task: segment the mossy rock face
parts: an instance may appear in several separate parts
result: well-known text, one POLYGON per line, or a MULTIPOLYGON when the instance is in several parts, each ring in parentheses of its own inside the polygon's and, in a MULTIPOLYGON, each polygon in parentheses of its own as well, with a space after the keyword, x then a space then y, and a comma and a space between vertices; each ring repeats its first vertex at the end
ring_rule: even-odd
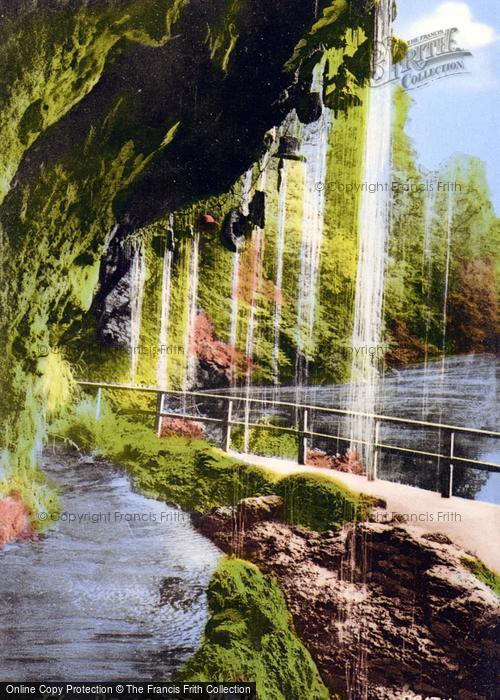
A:
POLYGON ((371 498, 358 493, 324 475, 307 472, 284 477, 263 468, 241 463, 204 441, 178 437, 158 438, 150 426, 115 414, 109 404, 102 404, 100 421, 95 420, 95 402, 85 399, 71 413, 52 424, 51 433, 71 440, 82 449, 92 450, 129 470, 139 488, 151 495, 179 505, 187 510, 203 513, 215 507, 228 505, 235 506, 243 499, 274 494, 283 497, 285 522, 319 531, 332 530, 347 522, 367 520, 374 504, 371 498))
POLYGON ((331 697, 323 683, 311 657, 294 632, 291 618, 282 593, 274 579, 261 573, 254 565, 237 559, 223 559, 209 584, 208 599, 211 616, 205 631, 205 637, 201 646, 179 675, 178 680, 192 680, 205 681, 217 679, 256 682, 258 698, 269 700, 287 700, 306 697, 310 700, 326 700, 331 697))
POLYGON ((74 411, 54 423, 51 429, 53 434, 69 439, 83 449, 94 451, 129 470, 138 488, 152 496, 177 504, 189 511, 203 513, 214 507, 227 504, 234 505, 244 498, 273 493, 276 476, 262 469, 239 463, 204 441, 184 438, 158 438, 150 425, 116 415, 103 403, 100 421, 95 420, 95 402, 88 400, 79 404, 74 411))
POLYGON ((301 525, 313 530, 324 531, 339 527, 345 523, 359 521, 368 519, 372 505, 370 499, 355 492, 325 476, 308 473, 304 473, 283 478, 277 485, 277 493, 282 496, 285 504, 285 520, 292 524, 301 525))
MULTIPOLYGON (((7 3, 0 32, 0 55, 6 79, 0 87, 0 106, 4 168, 0 176, 0 255, 3 265, 0 335, 4 341, 0 391, 10 399, 0 406, 1 491, 8 491, 10 483, 22 481, 29 492, 30 474, 36 471, 35 447, 43 444, 47 405, 45 367, 39 364, 41 347, 56 351, 80 368, 78 348, 73 352, 72 339, 91 326, 87 314, 98 282, 99 262, 117 219, 131 233, 170 212, 228 191, 242 172, 261 156, 266 131, 282 121, 293 106, 278 99, 295 78, 294 68, 283 68, 315 21, 314 7, 300 0, 284 0, 271 14, 265 0, 203 3, 186 0, 106 0, 62 4, 48 1, 7 3)), ((123 379, 125 352, 99 353, 99 360, 110 378, 123 379)), ((152 269, 145 313, 150 327, 154 328, 157 303, 153 287, 159 270, 152 269)), ((173 300, 183 318, 183 286, 173 300)), ((182 381, 182 361, 174 362, 174 381, 182 381)), ((85 337, 86 348, 96 339, 85 337)))

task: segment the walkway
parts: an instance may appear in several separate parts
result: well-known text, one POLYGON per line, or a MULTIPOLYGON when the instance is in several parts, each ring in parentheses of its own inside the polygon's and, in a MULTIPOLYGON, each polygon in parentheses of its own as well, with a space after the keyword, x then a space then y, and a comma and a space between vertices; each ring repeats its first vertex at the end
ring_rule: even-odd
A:
POLYGON ((247 463, 263 467, 283 475, 306 472, 323 474, 359 492, 384 499, 387 504, 387 511, 407 517, 413 527, 426 532, 438 532, 446 535, 455 543, 468 552, 476 556, 495 571, 500 572, 500 506, 492 504, 455 497, 443 499, 440 494, 415 487, 381 480, 369 481, 363 476, 340 472, 325 468, 299 465, 293 461, 238 453, 231 451, 231 456, 247 463))

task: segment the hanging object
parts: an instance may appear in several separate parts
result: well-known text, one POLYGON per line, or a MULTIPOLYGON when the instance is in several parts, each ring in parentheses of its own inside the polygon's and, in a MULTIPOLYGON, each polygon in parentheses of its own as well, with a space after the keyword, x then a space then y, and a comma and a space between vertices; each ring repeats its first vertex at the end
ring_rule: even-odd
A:
POLYGON ((236 253, 241 245, 245 236, 249 229, 249 218, 243 215, 241 211, 237 208, 234 208, 229 211, 224 220, 221 231, 220 238, 222 244, 231 252, 236 253))
POLYGON ((204 213, 199 216, 198 221, 198 226, 201 232, 212 233, 220 225, 217 221, 214 216, 208 213, 204 213))
POLYGON ((313 123, 317 121, 321 118, 323 109, 321 96, 319 92, 301 91, 295 104, 296 113, 300 121, 305 125, 313 123))
POLYGON ((290 136, 282 136, 280 139, 278 152, 273 156, 284 160, 292 160, 305 162, 306 158, 299 153, 300 144, 298 138, 290 136))
POLYGON ((254 195, 249 205, 249 221, 255 226, 261 229, 265 229, 265 216, 266 196, 264 191, 257 190, 254 195))

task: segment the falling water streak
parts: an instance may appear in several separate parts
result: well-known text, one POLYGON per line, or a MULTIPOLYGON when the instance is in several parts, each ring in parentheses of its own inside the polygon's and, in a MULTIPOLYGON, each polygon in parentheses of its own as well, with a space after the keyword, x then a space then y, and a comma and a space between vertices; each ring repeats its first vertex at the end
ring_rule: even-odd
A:
MULTIPOLYGON (((255 325, 256 295, 258 284, 260 261, 260 252, 262 229, 256 229, 253 236, 254 254, 252 264, 252 292, 247 331, 246 346, 245 350, 246 362, 245 376, 246 398, 249 400, 252 378, 255 325)), ((248 454, 249 446, 250 403, 246 400, 244 414, 244 452, 248 454)))
MULTIPOLYGON (((246 388, 245 393, 246 397, 244 413, 244 452, 248 454, 249 444, 250 404, 248 400, 250 398, 251 390, 253 367, 254 342, 255 336, 257 296, 259 291, 262 275, 262 253, 264 230, 258 227, 253 232, 254 259, 252 262, 252 282, 251 299, 245 351, 246 359, 245 384, 246 388)), ((260 169, 260 175, 258 185, 259 190, 265 191, 267 180, 267 165, 262 161, 260 169)))
MULTIPOLYGON (((299 279, 298 288, 296 376, 296 403, 300 402, 301 387, 307 382, 307 357, 310 352, 316 316, 317 294, 320 258, 323 236, 325 205, 325 185, 327 170, 328 141, 331 117, 330 110, 324 107, 320 118, 317 122, 307 125, 305 129, 302 152, 306 159, 305 171, 303 213, 299 279)), ((316 66, 313 87, 322 94, 323 61, 316 66)))
POLYGON ((445 285, 443 303, 443 329, 442 352, 442 365, 444 369, 444 360, 446 349, 446 334, 448 303, 449 281, 450 268, 451 248, 452 220, 453 209, 451 192, 448 192, 447 221, 447 232, 445 278, 445 285))
POLYGON ((358 528, 354 523, 345 527, 345 536, 344 551, 342 555, 339 570, 339 587, 343 592, 343 604, 339 607, 337 623, 339 646, 349 648, 346 655, 348 660, 345 669, 345 680, 347 696, 350 700, 365 700, 367 696, 367 685, 368 661, 363 624, 363 614, 359 612, 357 608, 367 595, 368 543, 365 533, 359 533, 358 528))
POLYGON ((286 159, 282 165, 279 191, 278 208, 277 252, 275 288, 273 328, 274 332, 273 347, 273 362, 272 366, 273 378, 273 383, 276 388, 279 384, 279 350, 280 332, 282 313, 282 296, 283 274, 284 249, 286 222, 286 205, 288 168, 286 159))
POLYGON ((135 384, 139 354, 140 334, 142 314, 143 293, 145 280, 146 268, 143 252, 141 247, 137 246, 134 251, 132 260, 130 276, 130 381, 131 384, 135 384))
MULTIPOLYGON (((447 213, 447 227, 446 250, 445 275, 445 281, 443 301, 442 349, 440 380, 441 391, 444 392, 445 386, 445 367, 448 309, 448 299, 451 253, 452 222, 453 208, 452 196, 451 191, 448 192, 447 213)), ((441 454, 442 450, 442 431, 440 428, 438 440, 438 453, 441 454)), ((439 413, 439 423, 443 423, 443 406, 441 406, 439 413)), ((438 470, 441 468, 440 459, 438 459, 438 470)))
POLYGON ((119 228, 119 224, 115 224, 114 226, 110 228, 106 235, 103 248, 105 252, 106 252, 110 244, 119 228))
POLYGON ((193 387, 196 377, 196 370, 195 335, 197 311, 199 268, 199 232, 195 232, 190 244, 190 259, 188 289, 188 310, 186 327, 184 341, 184 348, 186 363, 183 389, 184 393, 193 387))
MULTIPOLYGON (((383 187, 375 193, 362 192, 359 222, 359 247, 352 340, 351 382, 349 389, 349 406, 350 410, 374 414, 376 407, 378 372, 376 356, 364 350, 380 345, 382 337, 382 318, 385 270, 386 245, 390 218, 390 188, 383 187)), ((364 155, 364 183, 386 183, 390 181, 392 92, 390 83, 370 88, 368 99, 367 125, 364 155)), ((347 422, 352 449, 358 452, 369 474, 373 467, 373 452, 374 420, 370 418, 352 416, 347 422)), ((376 11, 376 44, 386 46, 391 32, 391 0, 382 0, 376 11)), ((391 59, 390 51, 385 51, 384 75, 389 75, 391 59)))
POLYGON ((422 396, 422 419, 426 419, 428 414, 429 400, 429 389, 427 373, 428 367, 428 349, 431 315, 431 278, 432 270, 431 247, 431 235, 435 204, 435 188, 433 187, 431 191, 426 194, 424 252, 424 269, 423 273, 426 277, 427 291, 427 303, 424 360, 424 386, 422 396))
POLYGON ((230 385, 234 387, 235 375, 237 336, 238 307, 239 275, 240 261, 239 252, 233 252, 232 284, 231 307, 229 341, 232 353, 231 360, 231 368, 230 385))
POLYGON ((168 353, 170 308, 171 296, 171 282, 172 264, 173 252, 168 249, 167 240, 163 257, 162 280, 161 305, 160 327, 159 336, 159 351, 157 367, 157 383, 160 388, 168 389, 168 353))
MULTIPOLYGON (((240 256, 237 250, 233 255, 232 284, 230 321, 229 341, 232 352, 230 374, 230 385, 234 387, 236 370, 237 327, 238 320, 239 298, 239 284, 240 262, 240 256)), ((240 208, 243 215, 248 217, 251 192, 253 167, 250 167, 241 178, 241 195, 240 208)))
MULTIPOLYGON (((390 181, 391 165, 392 94, 390 84, 376 86, 373 81, 368 95, 367 118, 364 152, 363 183, 383 183, 373 194, 363 189, 359 216, 358 229, 359 245, 352 340, 352 357, 348 404, 349 410, 372 414, 376 412, 378 372, 375 356, 366 349, 380 345, 382 338, 382 326, 386 248, 390 223, 390 188, 383 186, 390 181)), ((365 644, 367 621, 361 610, 347 607, 345 615, 354 633, 350 643, 354 648, 351 666, 347 675, 347 700, 368 700, 368 650, 365 644)), ((352 449, 359 453, 369 475, 373 475, 373 444, 375 429, 373 418, 351 416, 347 421, 352 449)), ((361 528, 358 545, 355 540, 359 528, 354 524, 353 552, 347 576, 361 584, 361 592, 366 593, 368 565, 367 552, 367 533, 361 528), (357 564, 356 547, 360 548, 361 558, 357 564)), ((375 46, 390 46, 392 10, 392 0, 381 0, 375 11, 375 46)), ((391 51, 386 49, 382 67, 384 76, 390 75, 391 51)))
POLYGON ((241 210, 244 216, 249 216, 249 209, 251 194, 252 181, 253 167, 250 167, 245 173, 242 178, 241 205, 240 203, 241 210))

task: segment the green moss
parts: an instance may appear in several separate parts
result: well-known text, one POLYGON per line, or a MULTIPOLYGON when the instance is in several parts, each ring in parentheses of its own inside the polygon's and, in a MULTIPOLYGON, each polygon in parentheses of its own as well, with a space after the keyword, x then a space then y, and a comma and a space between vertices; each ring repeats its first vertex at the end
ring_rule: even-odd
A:
MULTIPOLYGON (((0 330, 4 343, 0 380, 2 391, 11 399, 0 407, 2 464, 2 493, 21 486, 28 500, 30 474, 34 474, 34 499, 39 507, 50 506, 49 489, 39 490, 36 460, 44 442, 45 418, 53 403, 69 397, 69 391, 60 391, 69 374, 56 365, 54 359, 74 331, 74 325, 90 307, 97 280, 105 233, 114 223, 113 202, 173 139, 179 124, 167 120, 148 150, 134 141, 138 127, 127 117, 134 112, 133 98, 118 98, 104 119, 75 141, 74 148, 50 155, 45 166, 10 191, 2 203, 0 249, 3 267, 0 330)), ((0 54, 6 61, 7 73, 14 78, 0 90, 3 124, 2 136, 6 162, 0 187, 6 189, 26 149, 93 87, 99 79, 112 46, 121 39, 154 43, 167 38, 165 21, 157 21, 177 3, 144 0, 130 4, 126 16, 118 8, 55 13, 32 12, 23 26, 10 26, 9 40, 0 47, 0 54), (156 8, 154 23, 145 15, 156 8)), ((118 353, 112 352, 108 364, 113 365, 118 353)))
MULTIPOLYGON (((345 381, 349 378, 352 357, 349 353, 352 331, 358 250, 359 207, 362 199, 358 186, 363 180, 366 115, 366 102, 364 89, 358 93, 363 99, 363 106, 350 111, 347 115, 339 114, 333 121, 330 130, 326 180, 324 184, 325 196, 324 233, 320 263, 317 315, 314 339, 314 353, 311 359, 311 368, 316 383, 335 383, 345 381)), ((340 57, 336 52, 331 71, 335 69, 340 57)))
MULTIPOLYGON (((298 440, 297 435, 285 430, 281 430, 275 427, 266 427, 264 419, 262 427, 253 427, 248 430, 248 451, 253 454, 265 456, 270 456, 282 458, 296 459, 298 452, 298 440)), ((231 448, 239 452, 244 452, 244 427, 238 426, 231 431, 231 448)), ((268 425, 272 425, 271 420, 268 425)))
POLYGON ((408 42, 401 38, 396 36, 392 36, 392 63, 396 64, 403 60, 407 54, 408 50, 408 42))
POLYGON ((41 133, 59 120, 97 84, 112 50, 119 41, 125 39, 153 46, 168 41, 173 24, 186 0, 138 0, 129 3, 125 13, 120 7, 80 8, 72 11, 67 8, 54 12, 40 10, 23 17, 22 23, 9 25, 7 38, 0 48, 5 73, 11 77, 0 91, 0 102, 2 106, 2 137, 4 166, 0 178, 0 203, 6 194, 11 180, 25 152, 41 133))
POLYGON ((231 55, 239 38, 238 21, 241 12, 244 6, 243 0, 231 0, 227 4, 224 14, 220 18, 214 17, 208 27, 207 40, 211 58, 214 62, 222 71, 227 72, 231 55))
POLYGON ((268 700, 287 700, 306 697, 310 700, 325 700, 331 697, 321 679, 312 658, 293 630, 293 624, 283 595, 274 579, 261 573, 254 565, 237 559, 223 559, 209 584, 208 599, 211 616, 205 630, 205 636, 201 646, 178 676, 177 680, 194 681, 224 680, 256 682, 257 697, 268 700))
POLYGON ((100 421, 95 421, 95 402, 87 400, 77 406, 73 414, 52 424, 52 433, 70 439, 82 449, 96 452, 129 470, 138 488, 152 496, 179 505, 186 510, 204 512, 222 504, 234 504, 246 497, 272 493, 276 479, 275 475, 259 468, 239 463, 202 440, 191 440, 184 438, 157 438, 151 426, 113 413, 104 402, 100 421))
POLYGON ((348 522, 367 520, 373 503, 371 499, 349 489, 342 484, 321 474, 300 473, 295 475, 286 477, 280 481, 276 492, 283 497, 285 505, 285 517, 288 523, 304 526, 311 530, 323 531, 337 528, 348 522))
POLYGON ((74 304, 86 312, 90 309, 99 278, 100 264, 100 260, 96 260, 87 265, 73 265, 68 272, 72 295, 74 304))
POLYGON ((11 385, 10 399, 14 402, 19 401, 19 397, 23 398, 22 408, 18 411, 15 421, 5 420, 4 425, 3 444, 0 453, 0 498, 15 493, 21 497, 31 516, 31 524, 34 529, 40 529, 44 523, 36 517, 41 512, 56 514, 59 510, 59 500, 56 490, 46 483, 44 476, 37 463, 45 435, 45 423, 48 409, 40 410, 40 395, 46 382, 55 369, 56 381, 49 394, 48 403, 53 415, 57 412, 59 400, 64 400, 71 391, 66 374, 66 368, 60 359, 47 358, 42 362, 41 375, 37 377, 27 377, 20 368, 16 368, 11 385), (59 375, 57 367, 62 370, 59 375))
POLYGON ((463 556, 461 559, 461 563, 477 577, 481 581, 494 591, 500 597, 500 575, 487 567, 482 561, 475 557, 463 556))

